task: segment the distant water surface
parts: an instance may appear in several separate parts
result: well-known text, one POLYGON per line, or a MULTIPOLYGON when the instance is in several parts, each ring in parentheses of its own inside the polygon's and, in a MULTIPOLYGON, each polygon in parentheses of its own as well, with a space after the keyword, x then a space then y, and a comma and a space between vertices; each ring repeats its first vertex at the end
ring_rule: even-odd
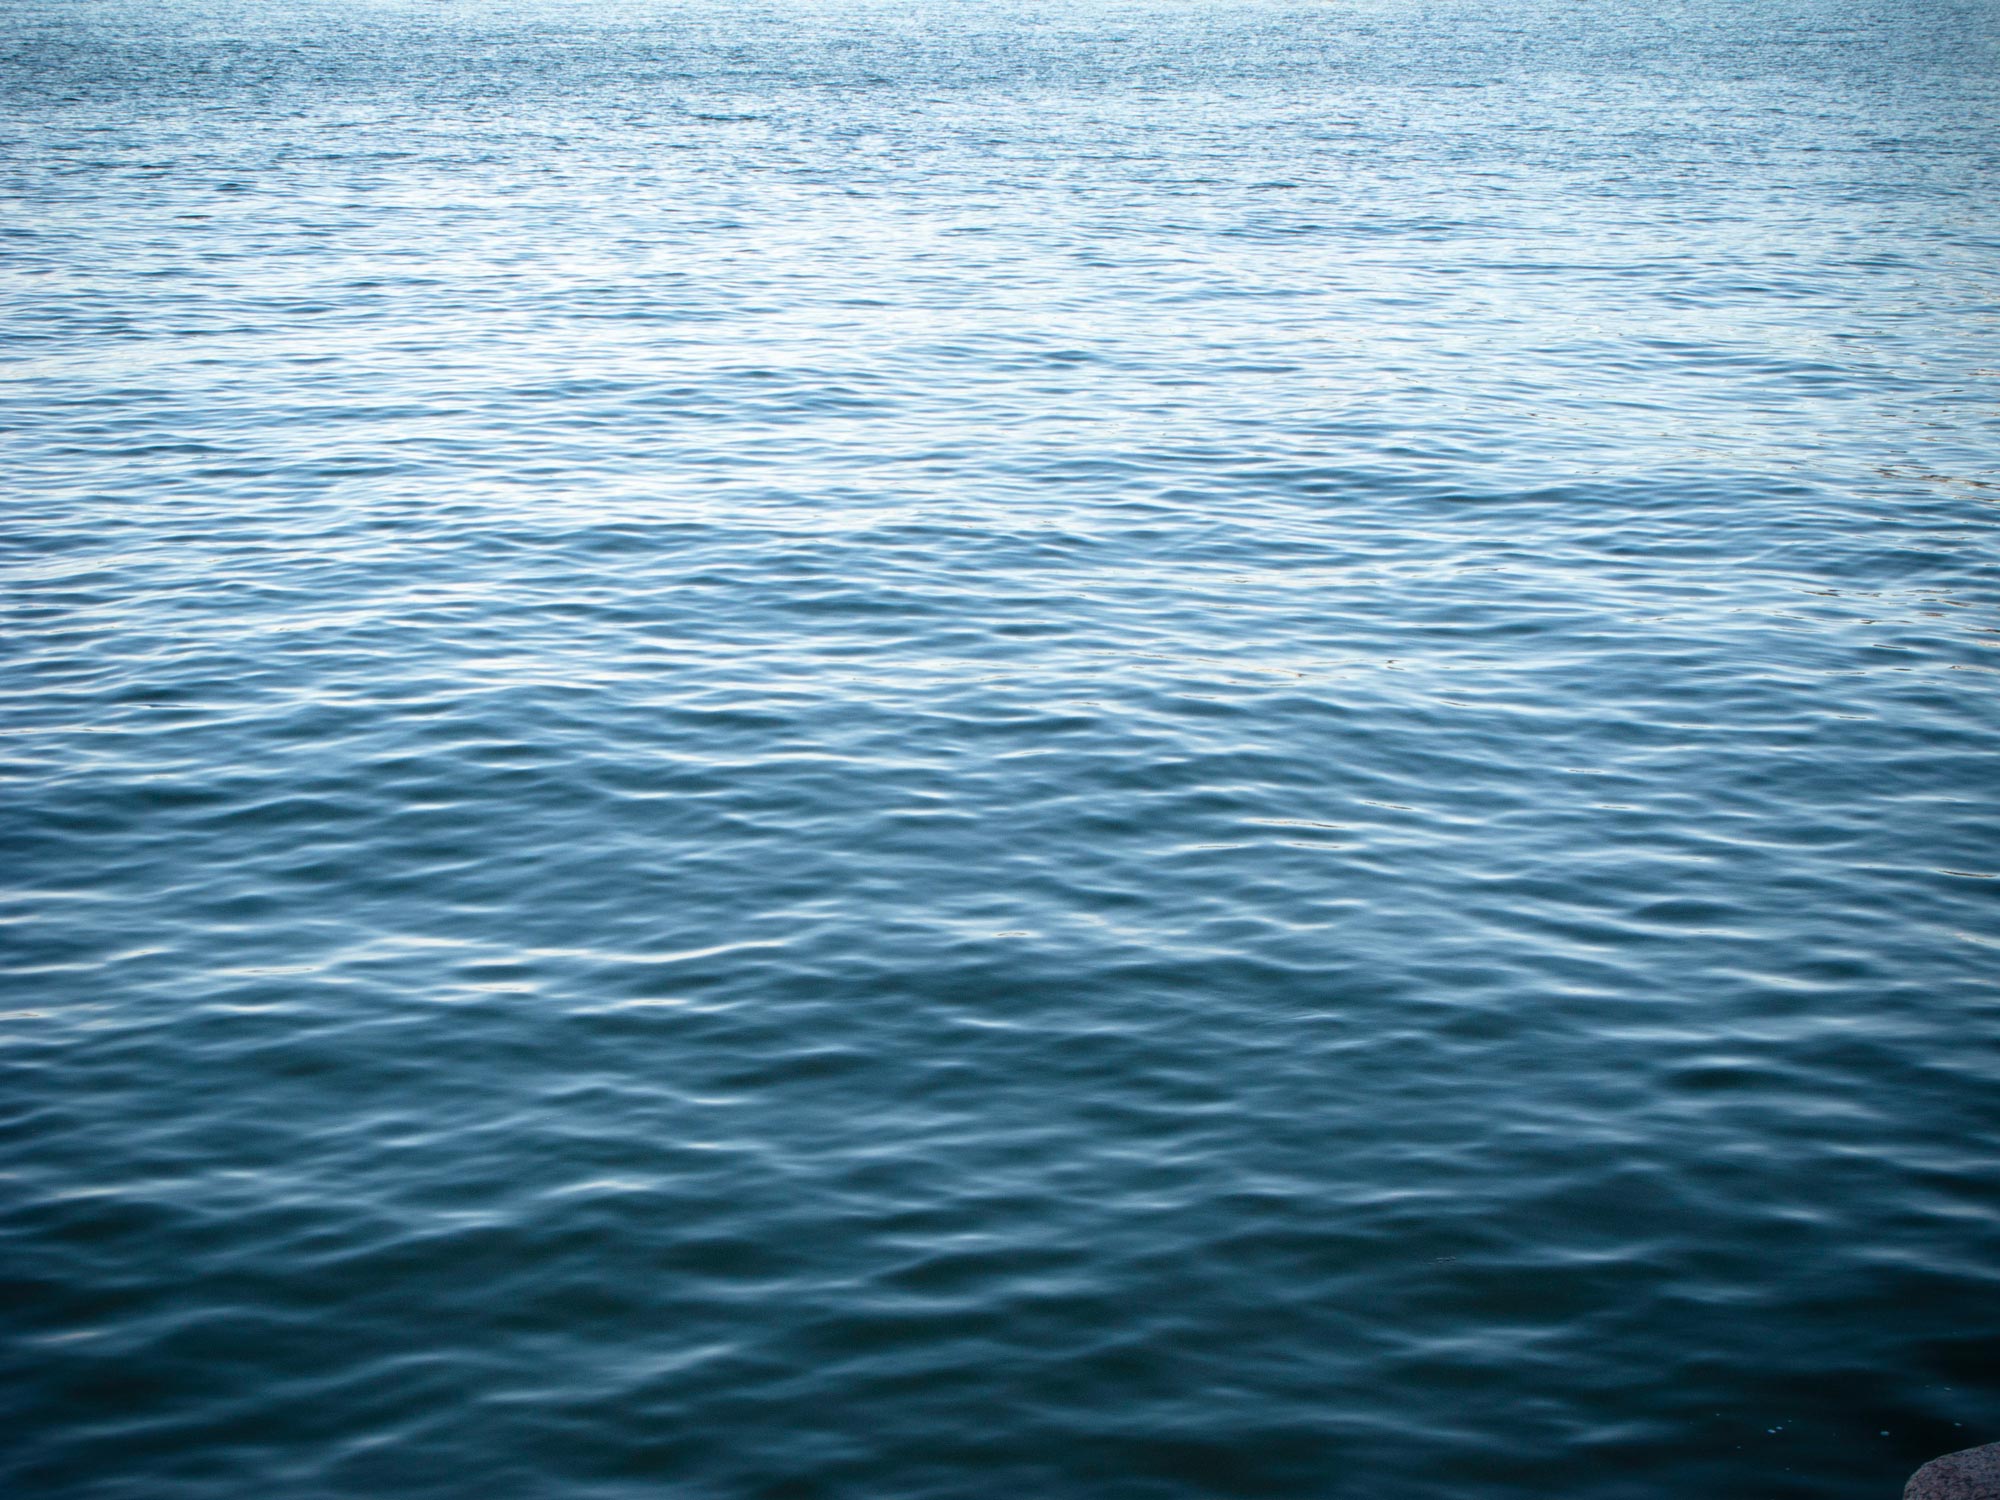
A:
POLYGON ((2000 1435, 2000 149, 2000 7, 1991 0, 1331 0, 1317 4, 0 0, 0 315, 9 349, 1 598, 0 1491, 23 1500, 1806 1500, 1888 1498, 1922 1458, 2000 1435))

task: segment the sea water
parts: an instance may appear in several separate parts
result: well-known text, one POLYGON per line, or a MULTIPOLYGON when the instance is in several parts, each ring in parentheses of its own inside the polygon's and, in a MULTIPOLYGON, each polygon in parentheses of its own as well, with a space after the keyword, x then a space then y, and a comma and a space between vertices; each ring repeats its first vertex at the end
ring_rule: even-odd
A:
POLYGON ((1179 0, 283 0, 3 0, 0 22, 0 315, 8 348, 1 514, 0 1489, 22 1500, 1374 1500, 1865 1500, 1937 1452, 2000 1436, 2000 309, 2000 9, 1990 0, 1179 0))

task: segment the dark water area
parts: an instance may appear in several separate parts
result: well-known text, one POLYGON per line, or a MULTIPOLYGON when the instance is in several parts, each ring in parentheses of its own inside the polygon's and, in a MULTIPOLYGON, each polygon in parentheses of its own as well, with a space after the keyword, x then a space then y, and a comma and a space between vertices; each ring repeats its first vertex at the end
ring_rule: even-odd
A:
POLYGON ((0 1492, 27 1500, 1198 1500, 1888 1498, 1921 1459, 2000 1434, 2000 6, 1992 2, 1472 0, 1082 4, 5 1, 0 7, 0 328, 8 347, 0 550, 0 1492))

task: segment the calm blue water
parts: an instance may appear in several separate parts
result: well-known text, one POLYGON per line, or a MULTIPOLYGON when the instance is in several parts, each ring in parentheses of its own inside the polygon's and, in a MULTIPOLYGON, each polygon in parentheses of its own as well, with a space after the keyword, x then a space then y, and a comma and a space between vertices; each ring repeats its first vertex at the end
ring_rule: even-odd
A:
POLYGON ((0 1490, 34 1500, 1340 1500, 1865 1500, 1935 1453, 2000 1436, 2000 7, 1845 0, 1328 0, 1322 3, 3 0, 0 39, 6 407, 0 1073, 0 1490))

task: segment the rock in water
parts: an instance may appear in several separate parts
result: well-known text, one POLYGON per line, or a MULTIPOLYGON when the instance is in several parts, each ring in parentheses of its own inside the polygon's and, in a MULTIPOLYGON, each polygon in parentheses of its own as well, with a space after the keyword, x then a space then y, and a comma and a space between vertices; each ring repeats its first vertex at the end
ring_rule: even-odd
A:
POLYGON ((1918 1469, 1905 1487, 1904 1500, 2000 1500, 2000 1442, 1955 1452, 1935 1459, 1918 1469))

